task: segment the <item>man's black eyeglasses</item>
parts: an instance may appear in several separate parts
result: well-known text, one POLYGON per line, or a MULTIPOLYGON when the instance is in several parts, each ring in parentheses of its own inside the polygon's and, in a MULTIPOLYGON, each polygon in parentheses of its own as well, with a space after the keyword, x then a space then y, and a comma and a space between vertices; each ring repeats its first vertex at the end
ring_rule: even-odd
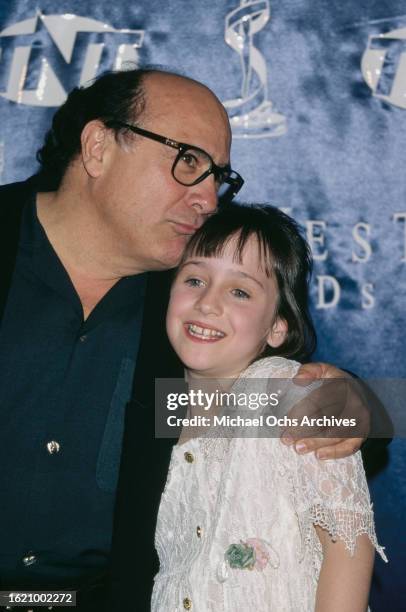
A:
POLYGON ((212 173, 214 177, 219 199, 223 202, 231 201, 240 190, 244 182, 243 178, 236 172, 231 169, 230 165, 220 166, 216 165, 211 156, 201 148, 186 143, 180 142, 141 128, 120 121, 110 120, 105 122, 106 127, 127 129, 139 135, 156 141, 167 146, 177 149, 178 153, 173 163, 171 172, 174 179, 179 183, 185 186, 191 186, 201 182, 212 173))

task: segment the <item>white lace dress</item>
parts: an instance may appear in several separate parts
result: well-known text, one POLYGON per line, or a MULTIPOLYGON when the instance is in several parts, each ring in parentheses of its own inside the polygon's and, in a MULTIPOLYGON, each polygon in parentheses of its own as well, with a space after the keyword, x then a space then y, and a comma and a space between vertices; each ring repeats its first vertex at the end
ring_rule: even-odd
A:
MULTIPOLYGON (((161 499, 156 532, 156 546, 160 560, 160 570, 155 579, 151 608, 152 612, 222 612, 268 612, 310 612, 314 610, 317 584, 322 558, 322 551, 314 526, 318 525, 326 529, 333 539, 343 539, 350 554, 354 551, 357 535, 367 533, 379 553, 386 560, 383 550, 376 541, 371 504, 360 453, 338 461, 318 461, 313 453, 301 456, 275 438, 214 438, 202 437, 174 447, 166 487, 161 499), (256 563, 250 571, 252 560, 252 549, 256 552, 256 563), (233 562, 230 546, 234 543, 234 558, 233 562)), ((268 358, 255 363, 243 374, 243 378, 293 377, 300 364, 280 358, 268 358)))

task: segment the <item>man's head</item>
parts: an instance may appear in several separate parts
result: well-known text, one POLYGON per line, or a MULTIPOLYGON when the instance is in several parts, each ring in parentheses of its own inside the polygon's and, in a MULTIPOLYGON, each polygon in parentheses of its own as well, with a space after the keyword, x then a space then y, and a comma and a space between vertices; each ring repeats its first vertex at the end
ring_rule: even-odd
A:
MULTIPOLYGON (((134 132, 122 124, 128 124, 165 137, 177 143, 187 143, 204 150, 218 167, 228 165, 231 137, 227 115, 222 105, 210 90, 198 82, 173 74, 155 70, 133 70, 105 75, 86 88, 74 90, 54 117, 53 126, 39 155, 43 168, 43 176, 55 176, 52 189, 63 189, 69 193, 80 188, 80 193, 95 224, 106 234, 106 243, 114 246, 113 257, 128 259, 128 268, 137 271, 168 268, 176 265, 190 236, 217 207, 218 178, 222 176, 221 171, 215 175, 209 172, 202 181, 187 186, 178 181, 179 172, 172 171, 179 149, 134 132)), ((187 163, 194 163, 193 158, 187 157, 187 163)))

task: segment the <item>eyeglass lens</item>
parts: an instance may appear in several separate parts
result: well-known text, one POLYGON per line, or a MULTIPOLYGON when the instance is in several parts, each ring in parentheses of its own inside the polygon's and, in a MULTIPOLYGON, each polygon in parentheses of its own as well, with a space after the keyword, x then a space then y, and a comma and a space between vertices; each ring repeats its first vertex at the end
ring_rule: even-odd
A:
MULTIPOLYGON (((191 185, 212 168, 212 160, 204 151, 190 147, 181 153, 178 157, 173 170, 173 174, 176 180, 185 185, 191 185)), ((234 195, 234 186, 225 181, 227 174, 223 177, 214 177, 219 198, 227 199, 229 196, 234 195)))
POLYGON ((211 158, 199 149, 189 148, 179 155, 177 161, 173 170, 175 178, 185 185, 191 185, 196 181, 206 172, 211 168, 211 158))

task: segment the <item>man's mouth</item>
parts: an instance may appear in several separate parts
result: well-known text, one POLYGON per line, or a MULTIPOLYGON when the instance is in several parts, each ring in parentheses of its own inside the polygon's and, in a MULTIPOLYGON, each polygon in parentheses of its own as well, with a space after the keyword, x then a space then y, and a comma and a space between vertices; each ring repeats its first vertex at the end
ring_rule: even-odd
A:
POLYGON ((199 229, 200 225, 200 224, 193 225, 175 221, 174 220, 174 224, 177 232, 181 234, 192 235, 199 229))
POLYGON ((185 326, 187 334, 192 337, 202 341, 209 342, 217 341, 225 337, 226 335, 225 333, 219 330, 195 324, 196 323, 186 323, 185 326))

